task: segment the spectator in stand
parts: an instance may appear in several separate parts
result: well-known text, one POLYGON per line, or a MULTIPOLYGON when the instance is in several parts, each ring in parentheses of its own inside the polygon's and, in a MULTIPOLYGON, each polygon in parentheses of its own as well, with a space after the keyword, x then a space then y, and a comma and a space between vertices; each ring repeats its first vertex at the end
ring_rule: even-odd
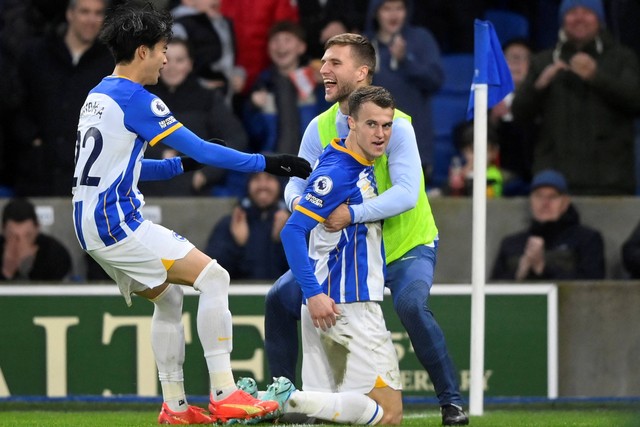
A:
POLYGON ((439 48, 435 38, 427 29, 410 25, 408 20, 412 13, 412 0, 370 0, 366 24, 366 34, 376 49, 377 65, 372 84, 381 86, 393 93, 399 109, 413 117, 412 122, 415 132, 425 177, 429 176, 433 166, 433 129, 431 109, 431 95, 441 87, 445 78, 441 63, 439 48))
POLYGON ((516 92, 512 106, 515 121, 526 122, 540 121, 539 133, 535 146, 533 172, 549 168, 556 169, 564 174, 573 193, 577 195, 629 195, 635 193, 634 167, 634 119, 640 112, 640 65, 634 52, 614 41, 604 29, 604 10, 601 0, 564 0, 560 7, 561 30, 556 48, 541 52, 533 57, 528 76, 516 92))
MULTIPOLYGON (((453 196, 473 196, 473 170, 474 154, 473 121, 459 123, 453 130, 453 135, 454 143, 462 158, 454 155, 449 173, 449 180, 446 194, 453 196)), ((503 196, 503 188, 506 181, 508 183, 509 175, 504 173, 499 164, 500 154, 500 149, 495 130, 489 125, 487 131, 487 149, 486 192, 487 198, 495 198, 503 196)))
POLYGON ((113 70, 113 59, 105 46, 96 40, 104 19, 106 0, 70 0, 66 12, 66 27, 63 33, 46 36, 29 45, 25 50, 19 65, 19 75, 25 95, 16 121, 14 134, 19 145, 15 159, 18 163, 17 172, 21 179, 16 182, 16 194, 31 196, 70 196, 70 189, 74 166, 74 155, 76 143, 77 116, 88 91, 113 70))
MULTIPOLYGON (((531 167, 532 169, 535 131, 535 125, 531 123, 514 123, 511 108, 514 92, 506 96, 503 100, 492 108, 489 114, 490 123, 496 130, 500 151, 500 164, 503 170, 512 175, 509 181, 503 189, 505 196, 523 196, 529 194, 529 186, 532 176, 531 167)), ((503 44, 503 52, 513 80, 516 91, 524 81, 526 77, 530 63, 532 50, 527 40, 520 38, 515 38, 503 44)))
MULTIPOLYGON (((45 19, 42 9, 51 6, 53 2, 33 4, 29 1, 19 0, 4 0, 0 5, 0 115, 2 119, 0 123, 0 192, 3 196, 12 194, 14 185, 18 175, 16 168, 16 159, 18 155, 17 145, 13 134, 17 111, 23 96, 20 85, 15 85, 19 78, 17 63, 25 48, 35 38, 39 37, 59 23, 57 13, 51 13, 46 16, 50 19, 45 19)), ((64 4, 60 19, 64 20, 64 4)), ((54 8, 58 9, 59 5, 55 2, 54 8)))
POLYGON ((304 55, 306 48, 304 32, 299 24, 289 21, 282 21, 275 24, 269 32, 268 51, 272 65, 260 74, 246 102, 243 117, 244 125, 250 135, 252 152, 272 152, 297 154, 304 129, 313 118, 329 106, 324 100, 324 89, 321 78, 315 69, 305 64, 304 55))
POLYGON ((600 232, 580 224, 579 214, 571 202, 567 183, 562 174, 554 170, 546 170, 539 173, 534 177, 531 185, 530 206, 532 217, 531 225, 527 230, 505 237, 501 243, 491 276, 492 280, 596 280, 603 279, 605 275, 604 244, 600 232))
POLYGON ((2 269, 0 273, 0 281, 13 280, 24 281, 63 280, 71 271, 71 257, 66 248, 54 238, 40 232, 39 224, 34 205, 26 199, 16 198, 8 202, 4 208, 2 218, 2 234, 0 238, 0 250, 2 265, 2 269))
POLYGON ((181 5, 171 10, 175 20, 173 28, 174 37, 189 40, 194 52, 193 59, 195 72, 203 86, 212 89, 221 89, 229 106, 231 106, 231 100, 234 94, 242 91, 245 83, 245 71, 240 67, 236 67, 235 38, 232 22, 221 14, 221 0, 183 0, 181 5))
POLYGON ((364 14, 368 0, 297 0, 299 12, 300 23, 306 34, 307 51, 311 58, 321 58, 324 52, 324 44, 331 36, 348 32, 361 33, 364 27, 364 14))
POLYGON ((205 253, 225 266, 232 279, 267 280, 274 280, 286 272, 288 267, 283 247, 280 238, 280 232, 289 217, 289 212, 286 208, 282 199, 282 189, 279 179, 269 174, 261 172, 253 175, 249 178, 247 196, 236 206, 231 214, 221 219, 215 227, 209 238, 205 253))
MULTIPOLYGON (((175 38, 168 44, 166 54, 167 62, 161 72, 158 85, 148 87, 149 91, 164 100, 171 108, 177 119, 204 139, 221 139, 229 146, 237 150, 246 151, 248 144, 248 137, 240 121, 225 104, 223 95, 218 91, 201 87, 193 73, 193 62, 189 42, 175 38)), ((213 185, 225 185, 230 172, 224 169, 205 165, 203 169, 185 173, 176 177, 169 181, 148 181, 140 183, 141 191, 148 196, 180 196, 209 195, 213 185)), ((144 158, 159 159, 175 157, 179 155, 177 151, 161 143, 147 148, 144 158)))
POLYGON ((640 279, 640 224, 638 224, 629 237, 624 241, 622 248, 622 259, 624 267, 628 272, 632 279, 640 279))
POLYGON ((246 70, 245 94, 252 87, 259 73, 269 66, 269 60, 267 48, 269 30, 276 22, 287 20, 295 22, 299 21, 298 11, 295 1, 287 0, 222 0, 221 10, 223 15, 232 20, 237 44, 237 64, 246 70))

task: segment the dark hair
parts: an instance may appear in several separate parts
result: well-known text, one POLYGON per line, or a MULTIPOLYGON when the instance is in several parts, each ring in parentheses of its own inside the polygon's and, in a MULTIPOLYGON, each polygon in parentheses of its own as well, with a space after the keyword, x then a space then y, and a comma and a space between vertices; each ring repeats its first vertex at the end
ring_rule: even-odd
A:
POLYGON ((367 86, 356 89, 354 92, 352 92, 348 98, 348 103, 349 113, 353 118, 357 118, 358 113, 362 105, 367 102, 372 102, 376 105, 382 108, 388 108, 395 109, 395 102, 390 92, 382 87, 378 86, 367 86))
POLYGON ((272 25, 269 30, 268 37, 269 40, 274 36, 279 33, 283 32, 290 33, 297 37, 301 41, 305 42, 306 36, 304 29, 298 24, 292 21, 285 20, 283 21, 279 21, 272 25))
POLYGON ((33 220, 36 225, 40 225, 39 224, 34 205, 26 199, 22 198, 15 198, 8 202, 3 209, 2 222, 2 226, 4 227, 8 221, 23 222, 29 220, 33 220))
POLYGON ((136 49, 143 45, 153 48, 161 40, 171 41, 173 18, 167 10, 158 10, 150 3, 127 2, 122 4, 110 12, 106 18, 99 38, 108 47, 117 63, 127 63, 133 60, 136 49))
POLYGON ((373 74, 376 67, 376 54, 375 49, 369 40, 363 35, 352 33, 343 33, 332 37, 326 42, 324 48, 326 50, 335 45, 342 46, 351 46, 351 50, 355 59, 360 65, 364 65, 368 67, 368 83, 370 84, 373 78, 373 74))

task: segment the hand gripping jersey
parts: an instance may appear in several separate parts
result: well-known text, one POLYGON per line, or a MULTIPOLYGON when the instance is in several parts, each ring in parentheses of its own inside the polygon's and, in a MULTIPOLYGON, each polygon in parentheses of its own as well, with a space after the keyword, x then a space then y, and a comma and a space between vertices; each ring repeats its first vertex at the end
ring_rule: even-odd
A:
POLYGON ((140 177, 142 157, 147 143, 151 145, 183 126, 174 117, 168 108, 159 98, 145 90, 142 85, 121 77, 108 76, 90 92, 80 112, 76 146, 76 166, 73 179, 74 224, 77 237, 83 249, 90 250, 112 245, 132 233, 142 221, 139 209, 144 205, 144 198, 136 186, 140 177))
POLYGON ((344 140, 334 139, 319 158, 319 163, 309 178, 308 186, 282 234, 288 261, 295 276, 302 287, 305 299, 323 292, 340 304, 360 301, 381 301, 383 297, 385 261, 380 221, 350 225, 339 232, 327 232, 322 224, 332 211, 342 203, 359 204, 363 199, 375 197, 378 193, 372 163, 344 147, 344 140), (307 253, 305 237, 310 230, 308 257, 301 255, 307 253))

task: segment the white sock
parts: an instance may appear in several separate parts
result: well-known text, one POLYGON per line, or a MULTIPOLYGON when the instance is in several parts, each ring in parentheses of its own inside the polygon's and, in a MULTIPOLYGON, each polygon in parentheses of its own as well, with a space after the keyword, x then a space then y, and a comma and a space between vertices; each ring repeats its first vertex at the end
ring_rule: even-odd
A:
POLYGON ((177 412, 185 411, 188 405, 184 389, 183 365, 185 356, 185 342, 183 326, 181 322, 182 312, 183 290, 178 286, 170 284, 159 296, 152 300, 154 304, 154 311, 151 328, 151 340, 163 393, 163 398, 171 410, 177 412))
POLYGON ((235 384, 231 368, 230 355, 232 348, 232 320, 228 305, 229 274, 213 259, 203 270, 194 283, 194 288, 200 292, 197 316, 197 330, 202 345, 210 376, 210 384, 211 396, 216 400, 223 399, 236 390, 235 384))
POLYGON ((305 414, 310 417, 314 417, 322 420, 340 423, 367 425, 375 425, 381 420, 383 413, 382 408, 373 400, 367 396, 362 394, 351 392, 343 392, 337 393, 321 392, 295 391, 287 402, 284 409, 285 413, 292 412, 305 414))

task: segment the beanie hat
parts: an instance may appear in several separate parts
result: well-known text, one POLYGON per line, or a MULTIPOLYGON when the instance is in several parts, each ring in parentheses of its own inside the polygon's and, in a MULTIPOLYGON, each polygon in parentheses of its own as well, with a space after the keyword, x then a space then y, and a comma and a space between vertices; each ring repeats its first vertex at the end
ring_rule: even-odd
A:
POLYGON ((542 171, 535 175, 531 183, 530 190, 531 192, 541 187, 551 187, 555 189, 562 194, 568 194, 568 187, 565 179, 563 175, 559 172, 551 169, 547 169, 542 171))
POLYGON ((589 9, 597 16, 600 23, 603 27, 605 24, 605 14, 603 5, 601 0, 563 0, 559 8, 559 19, 561 26, 565 15, 571 9, 577 7, 583 7, 589 9))

